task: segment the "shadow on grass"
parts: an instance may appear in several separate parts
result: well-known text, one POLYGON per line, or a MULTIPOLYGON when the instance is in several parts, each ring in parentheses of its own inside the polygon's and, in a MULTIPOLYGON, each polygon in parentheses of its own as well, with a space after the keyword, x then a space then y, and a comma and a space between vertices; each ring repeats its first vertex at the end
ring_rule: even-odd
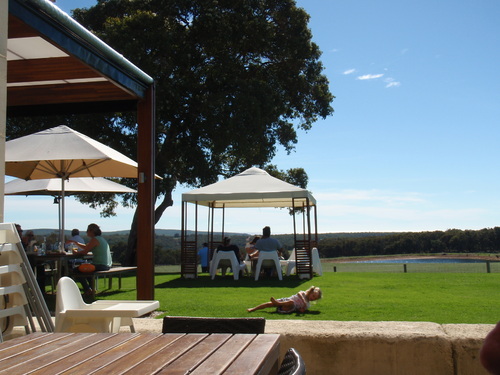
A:
POLYGON ((218 288, 222 287, 247 288, 256 288, 263 287, 267 288, 271 287, 288 288, 294 288, 304 284, 311 283, 311 280, 305 279, 299 279, 295 276, 283 276, 283 280, 281 282, 277 277, 267 278, 261 278, 256 282, 253 277, 243 277, 235 281, 232 275, 220 276, 216 276, 213 281, 209 275, 201 275, 194 279, 188 279, 181 277, 162 283, 155 285, 155 288, 218 288))

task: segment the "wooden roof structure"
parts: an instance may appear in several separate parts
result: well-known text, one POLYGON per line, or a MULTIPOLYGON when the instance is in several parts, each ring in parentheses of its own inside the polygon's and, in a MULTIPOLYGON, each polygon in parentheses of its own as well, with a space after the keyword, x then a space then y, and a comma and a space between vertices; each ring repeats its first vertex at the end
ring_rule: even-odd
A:
POLYGON ((91 113, 117 111, 136 111, 138 124, 138 214, 140 218, 138 225, 138 244, 140 255, 137 260, 137 299, 152 299, 154 295, 154 157, 155 144, 154 129, 154 80, 124 57, 96 37, 48 0, 8 0, 7 81, 7 116, 46 115, 70 113, 91 113))

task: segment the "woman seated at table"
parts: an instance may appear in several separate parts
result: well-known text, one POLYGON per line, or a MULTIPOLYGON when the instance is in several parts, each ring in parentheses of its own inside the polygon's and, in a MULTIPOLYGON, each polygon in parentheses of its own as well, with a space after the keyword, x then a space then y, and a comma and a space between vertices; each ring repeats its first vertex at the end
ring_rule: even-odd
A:
POLYGON ((247 243, 245 248, 246 252, 246 259, 244 260, 249 260, 251 263, 251 269, 252 273, 255 273, 256 266, 258 259, 259 252, 256 248, 255 246, 256 242, 261 238, 258 236, 254 236, 254 238, 248 243, 247 243))
MULTIPOLYGON (((96 224, 93 223, 88 225, 87 231, 87 235, 90 239, 88 244, 81 243, 74 240, 68 240, 67 243, 73 243, 83 250, 73 249, 73 254, 81 255, 85 255, 90 252, 94 253, 92 263, 95 267, 95 271, 105 271, 110 269, 112 264, 111 252, 107 241, 102 236, 101 228, 96 224)), ((91 278, 82 277, 78 278, 82 285, 85 295, 92 295, 93 291, 90 286, 91 278)))
POLYGON ((261 238, 258 236, 254 236, 254 238, 248 243, 247 244, 245 249, 248 256, 250 260, 255 260, 258 258, 258 254, 259 252, 255 247, 256 242, 261 238))

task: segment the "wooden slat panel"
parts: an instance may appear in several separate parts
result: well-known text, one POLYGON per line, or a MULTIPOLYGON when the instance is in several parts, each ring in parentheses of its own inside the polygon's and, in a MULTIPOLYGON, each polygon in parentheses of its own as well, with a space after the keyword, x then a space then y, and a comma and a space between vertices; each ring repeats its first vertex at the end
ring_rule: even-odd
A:
POLYGON ((113 363, 115 361, 123 360, 131 352, 142 346, 147 344, 156 337, 156 335, 150 334, 143 334, 139 335, 129 334, 117 334, 124 339, 119 344, 109 348, 101 348, 101 353, 80 363, 79 365, 61 373, 61 374, 74 375, 85 375, 93 372, 113 363))
POLYGON ((7 89, 7 106, 22 106, 69 103, 104 101, 119 100, 130 100, 131 96, 110 82, 96 82, 94 83, 68 84, 60 85, 35 86, 27 88, 25 87, 12 87, 7 89))
POLYGON ((241 355, 237 359, 237 360, 223 373, 229 375, 264 374, 277 373, 279 354, 279 335, 275 334, 258 335, 241 355))
POLYGON ((163 368, 158 374, 171 375, 180 375, 189 374, 214 352, 232 336, 229 334, 212 334, 188 351, 171 363, 163 368))
POLYGON ((5 356, 4 360, 0 360, 0 373, 10 375, 30 373, 39 375, 44 374, 127 374, 147 375, 152 374, 168 374, 172 375, 189 373, 202 374, 277 374, 279 350, 279 335, 229 334, 168 334, 162 335, 121 333, 117 334, 101 333, 94 334, 84 333, 50 333, 41 335, 34 334, 0 344, 0 352, 5 356))
POLYGON ((306 249, 297 249, 297 247, 295 251, 296 261, 296 273, 297 275, 302 274, 309 274, 311 279, 312 277, 312 262, 311 251, 306 249))
POLYGON ((102 77, 80 61, 71 57, 59 57, 57 58, 34 59, 24 60, 16 60, 8 61, 7 70, 7 83, 30 82, 54 80, 89 78, 102 77))
POLYGON ((116 341, 123 342, 124 338, 122 337, 111 336, 106 334, 94 334, 93 336, 85 335, 83 339, 73 341, 64 346, 60 346, 55 350, 46 351, 42 356, 28 362, 23 362, 22 369, 23 373, 30 371, 39 374, 46 374, 57 373, 47 369, 48 367, 63 370, 80 363, 85 362, 92 353, 96 351, 99 353, 108 348, 116 345, 116 341), (81 351, 85 351, 85 358, 82 358, 81 351))
POLYGON ((132 100, 121 100, 119 101, 111 101, 89 102, 76 103, 56 104, 48 104, 33 106, 24 106, 26 105, 8 107, 7 112, 9 117, 21 116, 23 117, 44 115, 42 116, 69 114, 77 114, 81 113, 85 114, 92 113, 101 113, 120 112, 135 111, 137 107, 137 103, 132 100))
POLYGON ((155 339, 128 354, 126 361, 118 361, 110 364, 100 370, 96 371, 93 375, 102 374, 119 374, 131 370, 132 368, 145 361, 149 361, 151 357, 161 350, 171 345, 175 345, 175 342, 184 335, 158 335, 155 339))
POLYGON ((42 332, 36 332, 26 336, 22 336, 8 340, 10 346, 4 346, 0 348, 0 359, 5 358, 6 351, 13 351, 15 352, 19 350, 13 348, 19 348, 23 345, 35 345, 36 341, 33 340, 49 339, 46 337, 42 337, 49 335, 48 333, 42 332))
POLYGON ((27 25, 16 17, 10 14, 9 13, 8 24, 8 38, 15 38, 30 37, 39 36, 39 33, 29 26, 27 25))
POLYGON ((197 273, 197 254, 196 241, 183 241, 183 247, 181 251, 181 275, 193 274, 196 275, 197 273))
POLYGON ((29 352, 34 355, 34 351, 39 348, 49 343, 52 343, 65 337, 66 336, 70 336, 70 333, 65 335, 60 335, 56 336, 50 335, 45 335, 40 337, 35 340, 31 340, 15 345, 11 345, 12 340, 9 340, 9 347, 3 348, 0 352, 0 356, 1 364, 5 366, 6 362, 3 362, 17 355, 21 355, 22 353, 29 352))
POLYGON ((95 335, 81 334, 75 334, 71 335, 67 334, 57 334, 47 338, 52 340, 38 340, 35 347, 29 345, 25 348, 16 347, 18 352, 0 361, 0 374, 19 375, 25 374, 29 371, 38 369, 50 363, 55 359, 63 355, 60 354, 70 352, 82 342, 84 347, 86 342, 91 343, 96 341, 95 335))
MULTIPOLYGON (((223 369, 227 369, 246 348, 255 338, 257 336, 250 334, 240 334, 232 337, 227 341, 212 355, 190 374, 197 375, 215 374, 218 373, 223 369)), ((251 369, 248 369, 248 373, 251 373, 251 369)))
MULTIPOLYGON (((190 335, 185 335, 175 341, 175 345, 170 345, 159 351, 157 353, 154 357, 142 362, 130 370, 124 373, 131 375, 155 374, 167 365, 175 360, 194 346, 205 339, 208 335, 200 334, 192 334, 190 335)), ((163 336, 169 336, 168 334, 163 336)))
POLYGON ((91 337, 91 340, 87 342, 79 341, 77 347, 67 347, 67 356, 61 355, 57 351, 55 360, 51 364, 33 372, 32 375, 38 375, 55 374, 70 369, 87 361, 95 356, 99 355, 103 352, 137 336, 139 334, 116 334, 112 335, 106 334, 98 334, 91 337))

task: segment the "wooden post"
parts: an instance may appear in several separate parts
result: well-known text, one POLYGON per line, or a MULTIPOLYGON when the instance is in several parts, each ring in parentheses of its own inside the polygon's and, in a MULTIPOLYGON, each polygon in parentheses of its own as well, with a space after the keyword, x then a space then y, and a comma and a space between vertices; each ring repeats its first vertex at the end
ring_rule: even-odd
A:
MULTIPOLYGON (((5 181, 5 147, 6 125, 7 90, 7 84, 6 80, 7 74, 7 58, 8 22, 9 15, 8 8, 8 1, 1 1, 0 4, 0 173, 1 181, 5 181)), ((2 183, 0 187, 0 222, 4 223, 4 184, 2 183)))
POLYGON ((137 254, 137 278, 136 283, 137 295, 137 299, 142 300, 154 300, 154 228, 155 224, 154 215, 155 192, 154 187, 155 153, 156 146, 155 137, 155 94, 154 85, 151 85, 147 90, 145 98, 138 103, 138 159, 138 206, 137 210, 138 218, 137 231, 138 229, 136 246, 137 254))

